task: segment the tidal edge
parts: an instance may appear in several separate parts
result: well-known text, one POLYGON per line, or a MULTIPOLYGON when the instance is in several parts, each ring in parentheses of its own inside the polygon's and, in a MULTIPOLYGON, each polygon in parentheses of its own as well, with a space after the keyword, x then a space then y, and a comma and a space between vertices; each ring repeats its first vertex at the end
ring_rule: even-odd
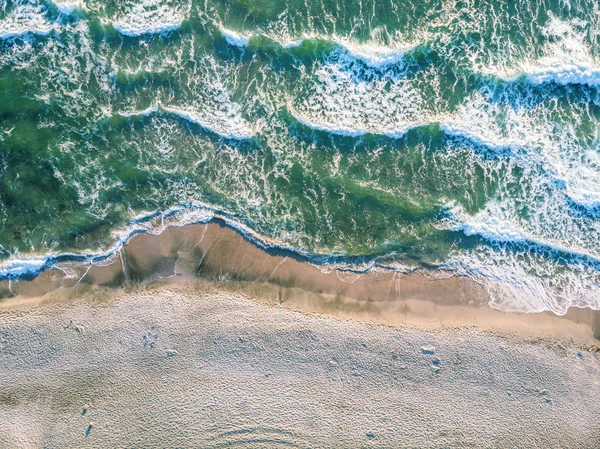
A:
POLYGON ((219 219, 207 223, 168 227, 159 234, 144 233, 135 235, 111 257, 97 265, 79 262, 59 262, 32 279, 0 282, 0 313, 8 313, 45 304, 97 301, 99 297, 116 298, 120 292, 135 289, 163 289, 175 284, 204 284, 221 291, 239 293, 265 304, 340 319, 398 327, 412 327, 428 330, 470 328, 497 333, 515 335, 528 339, 542 338, 569 341, 597 351, 600 346, 600 311, 571 307, 563 317, 549 312, 524 314, 499 311, 489 307, 491 297, 487 287, 463 276, 433 278, 420 271, 407 274, 376 268, 360 273, 313 264, 303 255, 281 248, 263 248, 219 219))

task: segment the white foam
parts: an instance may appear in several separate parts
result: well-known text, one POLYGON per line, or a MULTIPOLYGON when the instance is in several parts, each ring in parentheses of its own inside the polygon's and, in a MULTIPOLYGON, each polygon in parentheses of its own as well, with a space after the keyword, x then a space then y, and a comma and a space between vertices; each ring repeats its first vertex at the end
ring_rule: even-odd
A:
POLYGON ((10 258, 0 262, 0 277, 15 279, 24 276, 36 276, 44 269, 55 264, 58 259, 69 259, 95 265, 104 265, 107 259, 114 257, 121 247, 134 236, 141 233, 159 234, 166 229, 173 226, 177 227, 191 224, 206 223, 216 217, 215 211, 208 206, 199 203, 194 205, 184 206, 176 206, 164 212, 160 211, 142 214, 132 218, 129 228, 113 232, 114 244, 107 249, 78 254, 71 253, 49 254, 42 256, 23 257, 17 254, 10 258))
POLYGON ((55 0, 53 3, 62 14, 69 15, 75 11, 79 9, 84 9, 84 3, 78 0, 67 0, 63 1, 55 0))
POLYGON ((580 84, 592 86, 598 86, 600 83, 600 68, 594 66, 591 62, 579 61, 566 62, 558 58, 546 58, 538 62, 539 65, 527 68, 523 76, 530 82, 536 84, 540 84, 552 82, 563 85, 574 84, 580 84))
POLYGON ((196 124, 209 131, 226 138, 239 139, 251 139, 255 134, 240 116, 223 116, 215 111, 214 115, 208 116, 202 116, 196 112, 172 107, 168 107, 162 106, 163 110, 170 113, 196 124))
POLYGON ((567 184, 567 193, 573 201, 581 206, 586 207, 589 209, 595 209, 600 207, 600 187, 596 181, 596 189, 592 190, 588 188, 583 185, 579 185, 567 184))
POLYGON ((452 114, 445 114, 438 118, 440 127, 446 134, 466 139, 473 143, 500 153, 508 153, 515 157, 520 150, 536 143, 540 139, 528 132, 530 130, 522 125, 527 122, 527 117, 513 109, 509 106, 500 102, 490 102, 488 96, 483 93, 475 93, 459 105, 452 114))
POLYGON ((43 257, 29 258, 23 258, 15 255, 14 257, 0 262, 0 275, 13 278, 30 275, 37 275, 44 267, 47 261, 47 259, 43 257))
POLYGON ((123 17, 113 24, 114 29, 120 33, 127 36, 136 37, 148 34, 159 34, 171 32, 180 28, 185 18, 184 12, 178 8, 172 7, 167 3, 162 3, 156 0, 144 0, 133 4, 129 12, 123 17))
POLYGON ((123 117, 130 117, 145 116, 149 116, 158 111, 158 104, 154 104, 143 110, 138 111, 122 112, 118 113, 123 117))
POLYGON ((431 121, 423 93, 419 88, 420 79, 397 77, 389 78, 385 76, 363 77, 362 71, 371 69, 356 66, 353 58, 336 58, 316 67, 314 72, 306 75, 307 89, 292 102, 288 100, 287 109, 302 123, 311 128, 349 136, 358 136, 366 134, 385 135, 391 137, 400 137, 412 128, 431 121))
POLYGON ((221 26, 220 30, 223 36, 230 45, 242 48, 248 46, 250 39, 250 37, 244 35, 239 33, 232 30, 227 29, 221 26))
POLYGON ((338 66, 328 66, 320 70, 320 83, 315 90, 315 97, 303 98, 305 104, 300 107, 288 105, 288 109, 296 121, 312 129, 345 136, 358 137, 369 134, 400 138, 412 129, 437 124, 446 135, 466 140, 471 143, 501 154, 508 154, 516 158, 520 158, 519 150, 538 142, 542 139, 531 134, 528 129, 522 126, 526 117, 501 105, 489 102, 483 94, 476 94, 469 98, 451 114, 439 114, 422 106, 424 99, 420 97, 421 92, 410 83, 403 81, 393 84, 388 93, 380 88, 381 82, 377 79, 372 82, 354 82, 346 72, 338 70, 338 66))
POLYGON ((542 30, 542 34, 549 38, 548 42, 543 48, 544 55, 540 58, 523 61, 516 69, 516 73, 510 74, 510 70, 502 69, 485 69, 481 71, 494 74, 510 82, 517 80, 524 79, 533 84, 555 83, 561 85, 580 84, 594 87, 600 85, 600 69, 594 60, 586 43, 587 25, 576 20, 566 21, 561 20, 550 13, 550 19, 542 30), (577 31, 580 27, 585 31, 577 31))
POLYGON ((462 223, 453 229, 465 232, 463 233, 468 236, 479 235, 487 239, 503 242, 524 242, 528 240, 528 238, 522 230, 514 227, 509 222, 501 220, 496 217, 489 217, 486 221, 472 220, 474 221, 462 223))
POLYGON ((45 9, 41 6, 37 6, 25 4, 23 5, 18 5, 4 20, 0 21, 0 39, 8 39, 30 34, 47 35, 55 28, 54 25, 47 21, 45 17, 45 9))
POLYGON ((155 23, 134 21, 120 22, 113 25, 114 29, 125 36, 136 37, 147 34, 161 34, 176 30, 181 27, 183 20, 170 21, 155 23))
POLYGON ((456 223, 450 228, 457 231, 461 231, 468 236, 478 235, 489 240, 501 243, 523 243, 556 252, 561 252, 570 257, 585 258, 600 264, 600 253, 576 246, 568 246, 557 240, 552 240, 534 235, 524 229, 516 223, 508 218, 510 214, 505 211, 511 207, 492 201, 487 204, 485 209, 473 216, 466 215, 459 207, 452 208, 451 212, 456 223))
POLYGON ((118 114, 125 118, 143 116, 149 116, 159 112, 171 114, 198 125, 208 131, 225 138, 242 140, 254 137, 255 133, 249 127, 239 114, 225 114, 220 110, 207 111, 203 114, 190 110, 166 106, 158 104, 154 104, 143 110, 121 112, 118 114))
POLYGON ((369 67, 379 69, 383 69, 389 66, 401 63, 404 59, 406 52, 418 46, 414 43, 397 42, 393 40, 389 45, 382 45, 379 39, 375 39, 365 42, 359 42, 348 37, 335 35, 331 36, 315 34, 306 34, 301 37, 296 39, 292 38, 288 40, 283 39, 270 35, 266 37, 273 40, 284 49, 289 49, 296 48, 302 45, 306 42, 330 42, 341 49, 341 55, 347 59, 354 60, 359 60, 369 67))
POLYGON ((379 69, 402 62, 405 55, 405 50, 398 50, 391 48, 382 46, 372 43, 367 43, 361 44, 355 43, 345 40, 334 40, 337 44, 342 46, 349 56, 360 60, 370 67, 379 68, 379 69))
POLYGON ((493 308, 506 312, 535 313, 549 311, 559 315, 564 315, 570 307, 587 307, 600 310, 600 278, 597 269, 582 263, 573 262, 568 264, 557 263, 533 252, 522 254, 516 254, 506 248, 485 246, 481 245, 474 249, 451 257, 447 262, 446 266, 458 274, 472 277, 485 286, 491 298, 489 304, 493 308))
POLYGON ((567 193, 572 200, 576 203, 587 208, 592 209, 600 208, 600 184, 597 179, 593 180, 595 189, 588 188, 585 184, 578 181, 574 181, 567 184, 567 193))
MULTIPOLYGON (((286 49, 299 47, 308 39, 298 39, 300 40, 296 40, 280 43, 281 47, 286 49)), ((312 38, 308 38, 311 39, 312 41, 312 38)))
POLYGON ((576 203, 587 208, 594 209, 600 207, 600 155, 595 151, 588 151, 585 156, 582 162, 567 170, 565 182, 567 195, 576 203))
POLYGON ((466 139, 472 143, 500 152, 511 148, 516 144, 498 136, 491 135, 479 127, 467 122, 453 121, 447 122, 439 122, 439 126, 442 131, 448 135, 466 139))
POLYGON ((310 258, 308 253, 286 246, 264 237, 246 225, 232 218, 230 213, 216 209, 208 204, 197 201, 184 205, 175 206, 165 211, 145 212, 131 218, 128 228, 112 232, 115 243, 107 249, 78 254, 72 253, 50 254, 43 256, 22 257, 18 254, 6 260, 0 262, 0 277, 16 279, 22 276, 38 274, 44 269, 55 264, 60 259, 64 260, 61 264, 69 263, 68 259, 76 262, 100 266, 110 263, 124 244, 136 235, 143 233, 157 235, 170 227, 181 227, 186 225, 207 223, 216 218, 222 221, 248 238, 260 247, 267 248, 276 247, 289 250, 310 258))
POLYGON ((131 218, 130 223, 130 228, 113 234, 119 240, 121 240, 134 231, 143 231, 149 233, 156 234, 160 233, 169 227, 179 227, 193 224, 206 223, 215 218, 216 214, 214 210, 209 206, 205 204, 197 202, 188 206, 175 206, 165 211, 161 211, 143 212, 131 218))
POLYGON ((351 137, 358 137, 370 134, 376 135, 380 135, 392 138, 399 138, 406 134, 409 130, 424 125, 422 124, 410 124, 401 128, 384 130, 386 129, 361 129, 339 123, 335 124, 331 123, 322 123, 314 122, 309 119, 302 116, 291 108, 290 112, 296 121, 307 127, 317 131, 322 131, 333 134, 351 137))
POLYGON ((473 144, 479 145, 498 152, 502 152, 509 150, 517 144, 499 136, 490 135, 483 129, 467 122, 453 121, 436 121, 434 117, 430 123, 425 121, 408 124, 398 128, 388 129, 382 127, 364 128, 356 127, 339 123, 315 122, 290 108, 290 113, 297 122, 316 131, 321 131, 333 134, 351 137, 359 137, 371 134, 383 136, 395 139, 403 137, 408 131, 422 127, 438 124, 439 128, 447 135, 467 140, 473 144))
POLYGON ((549 311, 563 316, 571 306, 600 308, 600 258, 596 251, 571 244, 567 246, 564 241, 548 239, 537 235, 528 229, 535 220, 535 216, 528 222, 516 222, 513 210, 514 205, 490 201, 482 211, 472 216, 467 215, 459 206, 451 208, 453 225, 449 228, 463 232, 467 235, 479 235, 491 244, 481 244, 471 250, 456 251, 445 264, 457 273, 474 277, 486 286, 491 296, 490 305, 497 309, 510 312, 536 312, 549 311), (516 244, 521 250, 507 247, 506 243, 516 244))

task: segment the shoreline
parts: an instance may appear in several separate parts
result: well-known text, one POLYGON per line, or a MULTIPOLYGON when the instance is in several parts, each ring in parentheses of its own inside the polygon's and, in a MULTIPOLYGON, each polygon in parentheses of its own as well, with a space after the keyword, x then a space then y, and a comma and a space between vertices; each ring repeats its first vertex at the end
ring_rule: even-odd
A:
POLYGON ((32 280, 4 281, 0 283, 0 313, 27 309, 43 304, 83 301, 98 288, 110 295, 118 295, 121 290, 143 285, 151 288, 168 289, 169 285, 205 281, 224 291, 243 294, 259 302, 310 314, 321 314, 340 319, 396 327, 410 327, 428 330, 470 328, 527 338, 546 338, 572 341, 584 346, 600 347, 600 311, 571 307, 563 317, 549 312, 523 314, 495 310, 489 306, 490 296, 486 288, 469 278, 458 276, 434 279, 417 272, 406 274, 376 268, 360 273, 314 265, 301 255, 281 248, 260 247, 243 234, 226 223, 215 220, 208 223, 165 228, 160 234, 142 233, 135 235, 102 265, 90 265, 79 262, 62 262, 44 271, 32 280))

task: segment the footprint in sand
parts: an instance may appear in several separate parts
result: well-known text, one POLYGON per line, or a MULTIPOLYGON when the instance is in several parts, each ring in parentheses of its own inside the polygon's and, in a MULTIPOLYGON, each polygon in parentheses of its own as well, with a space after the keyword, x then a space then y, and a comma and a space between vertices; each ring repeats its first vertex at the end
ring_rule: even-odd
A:
POLYGON ((435 354, 435 346, 429 345, 428 345, 420 347, 423 354, 431 355, 435 354))

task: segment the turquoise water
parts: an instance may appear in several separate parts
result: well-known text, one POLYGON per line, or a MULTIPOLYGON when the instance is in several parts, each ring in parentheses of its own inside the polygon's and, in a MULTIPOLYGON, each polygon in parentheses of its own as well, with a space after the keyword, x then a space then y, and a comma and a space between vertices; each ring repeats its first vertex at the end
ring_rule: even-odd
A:
POLYGON ((495 307, 508 310, 565 312, 570 305, 600 308, 600 66, 598 62, 600 14, 596 2, 482 1, 222 1, 5 1, 0 4, 0 254, 4 278, 47 267, 47 256, 104 254, 153 212, 182 211, 171 218, 177 222, 199 221, 216 213, 262 237, 306 253, 364 264, 379 263, 400 270, 422 269, 433 275, 468 275, 488 284, 495 307))

